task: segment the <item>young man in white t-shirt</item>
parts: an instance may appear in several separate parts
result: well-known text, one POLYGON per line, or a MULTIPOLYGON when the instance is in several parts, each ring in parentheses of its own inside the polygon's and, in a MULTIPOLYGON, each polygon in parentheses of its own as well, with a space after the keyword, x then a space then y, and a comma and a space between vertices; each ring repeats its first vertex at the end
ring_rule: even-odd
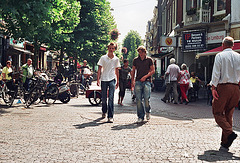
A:
POLYGON ((108 117, 108 122, 113 123, 114 105, 114 95, 115 89, 117 89, 119 85, 119 73, 118 69, 121 67, 120 63, 119 58, 115 56, 114 52, 117 48, 117 44, 115 43, 111 43, 107 46, 108 48, 108 53, 100 58, 100 59, 97 64, 98 66, 97 85, 100 86, 100 82, 101 80, 101 85, 102 103, 102 118, 104 118, 106 117, 106 113, 108 113, 107 119, 108 117), (109 89, 108 98, 108 105, 107 102, 107 93, 109 89))

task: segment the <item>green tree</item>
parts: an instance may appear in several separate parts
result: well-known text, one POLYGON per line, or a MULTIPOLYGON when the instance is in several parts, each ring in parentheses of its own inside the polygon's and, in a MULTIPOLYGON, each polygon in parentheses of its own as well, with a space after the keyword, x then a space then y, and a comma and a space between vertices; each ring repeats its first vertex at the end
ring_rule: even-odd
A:
MULTIPOLYGON (((65 1, 61 1, 52 3, 52 10, 51 10, 55 16, 52 20, 51 27, 52 28, 51 33, 51 37, 49 37, 48 44, 50 49, 56 50, 60 50, 60 65, 63 65, 62 64, 64 53, 67 53, 69 57, 70 56, 77 60, 77 55, 76 57, 77 52, 77 48, 75 44, 71 41, 73 37, 72 33, 77 25, 79 24, 80 20, 79 14, 80 12, 80 7, 81 9, 80 3, 75 0, 67 0, 65 1)), ((62 68, 61 66, 59 67, 62 68)))
MULTIPOLYGON (((2 29, 1 33, 8 35, 16 39, 24 39, 33 43, 35 51, 34 52, 35 57, 35 61, 34 65, 37 66, 36 63, 38 56, 38 51, 40 46, 44 43, 48 43, 50 39, 54 38, 56 42, 62 39, 57 37, 56 39, 57 35, 72 29, 73 28, 67 25, 73 25, 80 20, 74 15, 76 7, 80 7, 75 0, 14 0, 8 0, 6 1, 0 1, 0 16, 4 23, 1 23, 0 29, 2 29)), ((79 13, 79 10, 76 12, 79 13)))
POLYGON ((110 11, 110 4, 108 1, 104 0, 80 0, 81 7, 80 17, 81 21, 76 28, 73 33, 74 33, 74 37, 73 41, 78 47, 78 56, 80 61, 87 59, 89 64, 93 66, 95 65, 101 56, 101 55, 105 54, 107 49, 106 46, 109 43, 110 39, 109 34, 108 34, 112 29, 116 28, 116 25, 110 11))
POLYGON ((127 58, 129 61, 129 65, 132 66, 132 62, 135 57, 137 57, 138 53, 137 52, 138 45, 139 47, 142 43, 141 37, 140 36, 138 32, 136 31, 131 30, 124 39, 123 42, 123 47, 126 47, 127 49, 127 58))

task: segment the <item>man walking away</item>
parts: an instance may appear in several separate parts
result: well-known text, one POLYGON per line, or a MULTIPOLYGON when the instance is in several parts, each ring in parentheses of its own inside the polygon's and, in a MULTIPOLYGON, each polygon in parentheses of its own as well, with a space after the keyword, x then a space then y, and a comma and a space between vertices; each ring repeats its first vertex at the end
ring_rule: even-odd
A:
POLYGON ((165 94, 164 98, 161 99, 162 101, 166 103, 167 100, 171 100, 169 98, 169 93, 170 95, 171 88, 173 88, 174 104, 178 104, 178 94, 177 89, 179 73, 180 73, 180 69, 178 65, 175 64, 175 62, 176 62, 174 58, 171 58, 170 61, 170 65, 168 67, 166 73, 165 71, 165 75, 169 75, 170 81, 169 85, 168 83, 167 85, 165 94))
POLYGON ((150 105, 151 82, 151 76, 155 73, 155 69, 154 67, 152 58, 146 56, 146 48, 143 46, 139 46, 137 50, 139 54, 139 56, 135 58, 134 57, 132 70, 131 74, 132 84, 131 86, 133 90, 133 87, 135 92, 136 97, 137 109, 137 114, 138 118, 137 123, 139 123, 143 122, 146 110, 146 119, 150 121, 150 114, 151 110, 150 105), (136 80, 135 77, 135 71, 137 71, 136 76, 136 80), (145 107, 145 111, 144 108, 143 104, 144 102, 145 107))
POLYGON ((220 149, 228 150, 234 140, 236 139, 237 135, 233 131, 232 127, 233 119, 232 121, 234 109, 238 103, 240 95, 239 88, 238 84, 240 80, 240 55, 232 50, 234 43, 234 39, 228 36, 224 38, 222 43, 223 51, 217 54, 215 58, 213 69, 212 78, 211 82, 213 99, 212 108, 213 113, 216 123, 222 128, 222 132, 221 145, 220 149))

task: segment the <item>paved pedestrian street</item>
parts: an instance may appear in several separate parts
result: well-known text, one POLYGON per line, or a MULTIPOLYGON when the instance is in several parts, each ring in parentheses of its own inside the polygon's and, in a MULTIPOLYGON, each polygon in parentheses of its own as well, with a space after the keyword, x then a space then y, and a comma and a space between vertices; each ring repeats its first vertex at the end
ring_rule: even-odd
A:
POLYGON ((224 151, 219 151, 221 134, 221 129, 216 125, 211 112, 211 106, 208 106, 206 100, 198 100, 187 105, 181 104, 178 105, 174 104, 164 103, 160 100, 164 94, 160 92, 152 92, 151 101, 152 112, 150 121, 139 124, 135 123, 137 119, 136 112, 136 105, 131 99, 131 92, 127 91, 126 96, 123 102, 124 106, 117 106, 117 95, 118 91, 116 91, 115 98, 115 108, 114 123, 106 123, 107 118, 101 119, 101 106, 91 106, 87 99, 83 95, 77 98, 73 98, 68 104, 62 104, 59 100, 53 105, 40 104, 27 109, 21 104, 15 104, 10 108, 0 105, 1 109, 0 124, 0 163, 21 162, 48 162, 52 163, 71 162, 117 162, 121 163, 130 162, 172 162, 176 163, 181 162, 240 162, 240 111, 235 109, 234 118, 234 129, 239 136, 233 143, 228 152, 224 151))

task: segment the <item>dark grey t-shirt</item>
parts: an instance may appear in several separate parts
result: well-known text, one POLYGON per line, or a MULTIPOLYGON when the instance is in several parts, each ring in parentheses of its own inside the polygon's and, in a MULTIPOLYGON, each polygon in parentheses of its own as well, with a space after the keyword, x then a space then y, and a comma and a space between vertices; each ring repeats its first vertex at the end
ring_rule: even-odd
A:
MULTIPOLYGON (((152 58, 151 58, 147 56, 146 57, 144 60, 140 60, 142 59, 138 56, 139 57, 134 58, 133 62, 133 66, 135 66, 137 71, 136 77, 136 81, 138 81, 144 76, 148 74, 150 70, 150 68, 153 64, 153 62, 152 58)), ((147 80, 151 81, 151 77, 148 77, 147 80)))
POLYGON ((129 72, 131 72, 131 68, 129 67, 128 66, 125 70, 124 66, 121 66, 121 69, 119 69, 119 79, 122 80, 126 80, 129 72))

